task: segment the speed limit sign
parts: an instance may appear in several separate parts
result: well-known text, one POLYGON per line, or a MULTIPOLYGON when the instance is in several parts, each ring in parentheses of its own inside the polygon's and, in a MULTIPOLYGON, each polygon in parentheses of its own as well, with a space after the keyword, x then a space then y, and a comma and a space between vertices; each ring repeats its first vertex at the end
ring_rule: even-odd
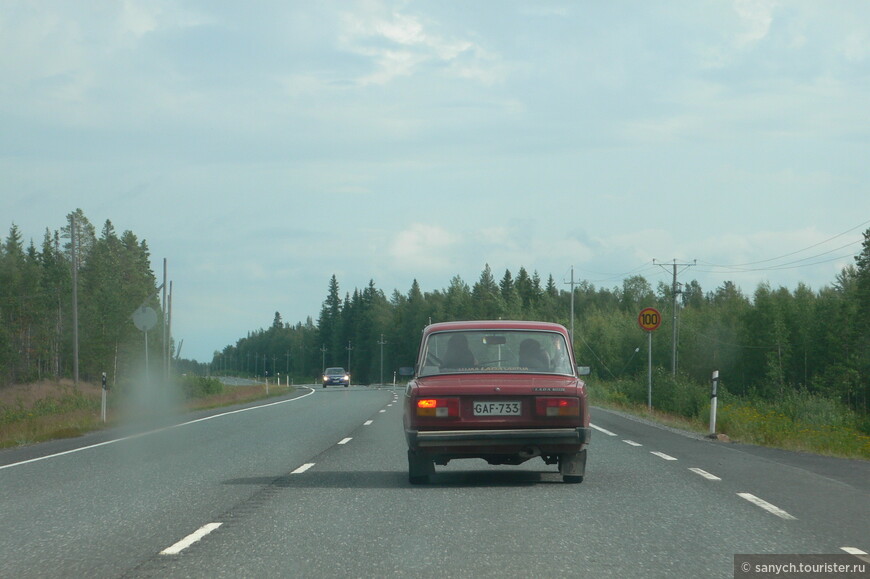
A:
POLYGON ((656 308, 644 308, 638 316, 638 323, 643 330, 650 332, 655 331, 661 325, 661 314, 656 308))

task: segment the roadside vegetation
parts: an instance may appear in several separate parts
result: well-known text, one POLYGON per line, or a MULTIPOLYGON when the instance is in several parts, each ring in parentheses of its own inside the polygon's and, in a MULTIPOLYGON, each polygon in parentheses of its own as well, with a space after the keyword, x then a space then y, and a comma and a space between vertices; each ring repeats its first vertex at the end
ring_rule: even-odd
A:
MULTIPOLYGON (((131 407, 127 402, 131 396, 129 391, 110 391, 108 395, 107 422, 101 420, 102 390, 100 384, 80 383, 76 388, 70 379, 56 382, 46 381, 35 384, 12 386, 0 389, 0 448, 8 448, 63 438, 76 437, 92 431, 119 425, 122 421, 123 412, 131 407)), ((273 385, 267 390, 263 383, 240 386, 225 386, 218 379, 195 376, 181 377, 179 384, 180 411, 194 411, 241 404, 281 395, 293 391, 291 387, 273 385)))
MULTIPOLYGON (((870 459, 870 437, 867 433, 866 416, 860 415, 839 401, 814 395, 804 390, 788 390, 775 400, 755 399, 734 395, 720 384, 718 390, 716 433, 726 435, 732 441, 848 458, 870 459)), ((658 371, 653 378, 653 406, 651 411, 647 403, 647 379, 615 380, 590 383, 590 397, 593 405, 621 410, 678 428, 704 434, 709 433, 710 415, 710 384, 698 384, 682 376, 675 378, 668 372, 658 371)))

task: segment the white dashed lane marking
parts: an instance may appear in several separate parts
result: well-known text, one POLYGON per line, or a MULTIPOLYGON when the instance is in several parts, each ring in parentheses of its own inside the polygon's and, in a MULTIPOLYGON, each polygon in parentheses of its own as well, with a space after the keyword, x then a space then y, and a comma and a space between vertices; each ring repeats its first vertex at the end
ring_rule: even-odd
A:
POLYGON ((714 475, 699 468, 693 468, 689 468, 689 470, 709 480, 716 481, 721 481, 721 478, 714 475))
POLYGON ((162 555, 174 555, 179 553, 198 541, 222 525, 222 523, 211 523, 206 525, 205 525, 190 535, 159 553, 162 555))
POLYGON ((779 517, 786 520, 796 520, 796 518, 787 512, 772 504, 749 493, 738 493, 738 496, 779 517))
POLYGON ((639 447, 643 445, 641 444, 631 440, 623 440, 623 442, 630 445, 630 446, 639 447))
POLYGON ((343 445, 346 444, 352 440, 351 436, 347 438, 345 438, 338 442, 339 445, 343 445))
POLYGON ((590 424, 591 427, 606 435, 611 436, 616 436, 616 434, 612 432, 597 426, 593 424, 590 424))
POLYGON ((655 451, 651 451, 651 454, 655 455, 665 460, 671 461, 675 461, 678 459, 676 458, 661 452, 655 451))
POLYGON ((299 474, 303 473, 309 469, 314 466, 315 463, 306 463, 291 472, 291 474, 299 474))

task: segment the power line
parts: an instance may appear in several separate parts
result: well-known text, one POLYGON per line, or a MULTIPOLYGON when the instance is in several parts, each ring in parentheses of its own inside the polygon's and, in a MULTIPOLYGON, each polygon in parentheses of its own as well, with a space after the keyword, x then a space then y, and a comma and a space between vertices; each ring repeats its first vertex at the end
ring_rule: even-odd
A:
MULTIPOLYGON (((767 259, 740 264, 716 264, 708 263, 704 264, 712 267, 733 268, 741 268, 780 260, 809 250, 832 241, 866 225, 870 224, 870 219, 834 236, 822 241, 801 249, 779 256, 767 259)), ((860 242, 860 240, 845 245, 832 251, 838 250, 860 242)), ((744 271, 762 271, 767 268, 761 268, 759 269, 749 269, 744 271)), ((826 255, 825 254, 831 251, 816 255, 826 255)), ((812 259, 812 257, 802 259, 812 259)))
MULTIPOLYGON (((828 263, 832 263, 847 258, 854 257, 854 253, 848 253, 817 261, 810 263, 799 263, 799 262, 817 258, 825 254, 821 254, 779 266, 764 268, 727 268, 722 265, 720 270, 710 269, 699 269, 698 271, 702 273, 718 274, 722 275, 732 273, 746 273, 764 271, 776 271, 805 268, 828 263)), ((715 268, 720 266, 711 266, 715 268)), ((704 262, 699 262, 705 265, 704 262)))

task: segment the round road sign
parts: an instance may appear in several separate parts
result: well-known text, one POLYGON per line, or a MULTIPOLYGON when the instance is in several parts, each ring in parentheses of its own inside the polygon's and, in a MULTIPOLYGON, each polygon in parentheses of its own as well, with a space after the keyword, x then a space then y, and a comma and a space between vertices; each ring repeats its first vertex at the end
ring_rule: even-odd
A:
POLYGON ((638 323, 643 330, 650 332, 655 331, 661 325, 661 314, 656 308, 644 308, 638 316, 638 323))
POLYGON ((132 316, 134 324, 140 331, 146 332, 153 328, 156 325, 158 317, 156 312, 153 308, 146 306, 142 306, 135 311, 132 316))

